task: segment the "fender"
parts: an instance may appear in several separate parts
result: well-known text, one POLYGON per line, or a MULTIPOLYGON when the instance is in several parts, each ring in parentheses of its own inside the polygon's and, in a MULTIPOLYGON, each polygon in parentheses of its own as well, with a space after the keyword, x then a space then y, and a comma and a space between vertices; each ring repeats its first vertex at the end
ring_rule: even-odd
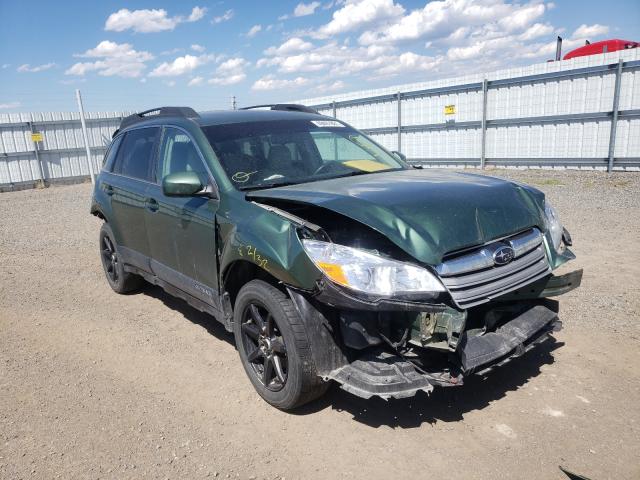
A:
MULTIPOLYGON (((281 282, 305 290, 312 290, 322 275, 304 251, 298 235, 298 230, 303 227, 292 219, 279 215, 271 209, 266 209, 252 203, 246 203, 240 208, 236 206, 234 218, 228 218, 221 214, 217 216, 219 236, 219 270, 222 283, 230 265, 239 260, 251 262, 281 282)), ((218 212, 229 212, 230 210, 221 205, 218 212)))

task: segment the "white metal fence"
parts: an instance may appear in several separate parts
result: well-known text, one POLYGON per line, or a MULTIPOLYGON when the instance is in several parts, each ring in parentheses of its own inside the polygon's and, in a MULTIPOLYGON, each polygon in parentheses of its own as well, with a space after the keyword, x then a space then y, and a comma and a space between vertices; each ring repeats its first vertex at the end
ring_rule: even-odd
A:
POLYGON ((314 107, 322 113, 344 120, 367 133, 387 148, 403 152, 411 161, 431 166, 483 166, 571 167, 609 169, 640 169, 640 48, 556 62, 545 63, 484 74, 478 74, 443 80, 301 100, 295 102, 314 107))
MULTIPOLYGON (((67 113, 52 112, 48 113, 18 114, 0 114, 0 185, 5 189, 28 186, 32 186, 40 181, 50 182, 70 179, 89 175, 89 167, 78 113, 67 113)), ((88 137, 94 171, 98 171, 107 145, 114 131, 118 128, 120 121, 129 112, 86 113, 88 137)))

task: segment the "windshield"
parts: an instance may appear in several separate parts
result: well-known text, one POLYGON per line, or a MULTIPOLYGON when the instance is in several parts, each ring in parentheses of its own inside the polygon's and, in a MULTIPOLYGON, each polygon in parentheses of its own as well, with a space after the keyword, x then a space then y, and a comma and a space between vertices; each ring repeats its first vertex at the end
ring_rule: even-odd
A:
POLYGON ((220 125, 203 127, 204 132, 227 174, 237 188, 243 190, 272 187, 346 176, 401 169, 406 168, 404 164, 359 132, 335 120, 279 120, 220 125))

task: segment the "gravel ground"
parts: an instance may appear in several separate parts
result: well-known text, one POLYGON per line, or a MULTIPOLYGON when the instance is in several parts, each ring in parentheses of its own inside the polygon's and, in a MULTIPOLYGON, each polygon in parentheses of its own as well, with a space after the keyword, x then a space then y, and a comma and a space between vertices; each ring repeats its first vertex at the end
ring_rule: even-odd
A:
POLYGON ((335 388, 325 398, 293 414, 282 413, 261 401, 245 376, 230 336, 214 321, 154 287, 123 297, 112 292, 103 277, 97 250, 98 220, 88 215, 90 188, 88 184, 0 194, 0 478, 288 478, 450 478, 454 479, 525 478, 563 479, 559 464, 593 479, 640 479, 640 328, 637 322, 640 310, 640 175, 633 173, 609 175, 594 172, 500 171, 488 173, 534 184, 546 192, 573 235, 578 259, 573 266, 586 268, 582 288, 561 298, 561 314, 565 328, 556 338, 485 378, 470 378, 463 387, 436 391, 403 401, 361 400, 335 388))

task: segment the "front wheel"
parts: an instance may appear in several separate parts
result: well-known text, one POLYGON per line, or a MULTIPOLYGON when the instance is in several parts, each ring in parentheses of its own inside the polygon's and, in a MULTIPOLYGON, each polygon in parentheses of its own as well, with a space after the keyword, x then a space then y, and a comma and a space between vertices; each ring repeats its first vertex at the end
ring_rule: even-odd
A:
POLYGON ((245 285, 240 291, 235 302, 234 315, 234 333, 236 344, 244 368, 255 389, 265 401, 278 408, 286 410, 300 406, 317 398, 327 391, 328 383, 322 381, 317 375, 304 325, 293 303, 284 293, 273 286, 261 280, 253 280, 245 285))

